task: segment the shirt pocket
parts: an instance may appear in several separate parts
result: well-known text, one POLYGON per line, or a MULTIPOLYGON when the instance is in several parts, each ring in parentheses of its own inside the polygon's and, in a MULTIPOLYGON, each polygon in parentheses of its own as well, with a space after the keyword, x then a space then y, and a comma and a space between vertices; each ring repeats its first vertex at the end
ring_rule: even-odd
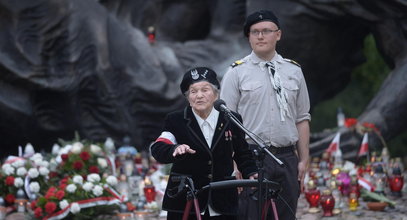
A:
POLYGON ((285 88, 288 98, 287 102, 292 104, 296 102, 296 98, 299 90, 299 88, 297 84, 294 80, 287 80, 283 85, 284 89, 285 88))
POLYGON ((242 100, 243 103, 258 104, 260 101, 260 99, 262 92, 263 83, 261 82, 255 81, 257 82, 249 82, 242 84, 242 98, 241 96, 242 100))

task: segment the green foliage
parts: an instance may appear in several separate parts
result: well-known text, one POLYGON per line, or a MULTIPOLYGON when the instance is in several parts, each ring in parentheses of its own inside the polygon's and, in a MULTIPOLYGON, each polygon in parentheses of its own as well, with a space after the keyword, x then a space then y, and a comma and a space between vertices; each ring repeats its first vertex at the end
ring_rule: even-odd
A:
POLYGON ((396 203, 395 201, 389 199, 385 196, 384 195, 373 192, 371 192, 363 188, 361 191, 361 196, 364 200, 365 201, 382 202, 389 203, 387 204, 391 207, 395 207, 396 203))
MULTIPOLYGON (((387 66, 376 47, 375 41, 372 35, 370 35, 365 38, 364 45, 364 54, 366 58, 366 62, 354 69, 351 76, 351 81, 345 89, 333 98, 321 103, 314 107, 312 114, 311 128, 312 132, 319 132, 325 129, 335 128, 337 125, 336 119, 337 109, 341 107, 347 118, 357 118, 363 111, 378 91, 382 83, 388 75, 390 71, 389 67, 387 66)), ((407 155, 407 150, 403 146, 407 145, 407 131, 405 133, 396 138, 389 143, 389 150, 392 155, 407 155)))

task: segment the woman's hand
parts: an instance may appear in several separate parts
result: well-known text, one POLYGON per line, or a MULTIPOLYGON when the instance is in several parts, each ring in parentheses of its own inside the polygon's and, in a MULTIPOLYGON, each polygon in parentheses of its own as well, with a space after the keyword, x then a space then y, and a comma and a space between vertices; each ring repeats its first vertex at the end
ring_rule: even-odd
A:
POLYGON ((178 146, 177 146, 173 153, 173 157, 175 157, 179 155, 188 154, 186 153, 192 154, 196 153, 196 151, 192 149, 187 145, 186 144, 182 144, 178 146))

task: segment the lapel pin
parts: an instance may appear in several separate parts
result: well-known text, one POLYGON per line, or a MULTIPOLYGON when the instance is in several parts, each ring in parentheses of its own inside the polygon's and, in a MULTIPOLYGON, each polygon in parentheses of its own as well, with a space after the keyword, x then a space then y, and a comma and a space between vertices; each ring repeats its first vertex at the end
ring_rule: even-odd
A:
POLYGON ((221 123, 219 128, 217 129, 220 130, 221 130, 223 126, 223 123, 221 123))

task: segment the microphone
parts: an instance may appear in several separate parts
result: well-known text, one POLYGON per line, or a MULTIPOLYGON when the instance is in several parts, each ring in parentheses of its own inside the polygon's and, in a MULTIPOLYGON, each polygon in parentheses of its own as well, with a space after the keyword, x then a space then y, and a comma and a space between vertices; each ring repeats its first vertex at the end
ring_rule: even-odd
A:
POLYGON ((217 111, 221 111, 226 113, 231 114, 231 110, 227 107, 225 101, 221 99, 219 99, 214 102, 214 107, 217 111))

